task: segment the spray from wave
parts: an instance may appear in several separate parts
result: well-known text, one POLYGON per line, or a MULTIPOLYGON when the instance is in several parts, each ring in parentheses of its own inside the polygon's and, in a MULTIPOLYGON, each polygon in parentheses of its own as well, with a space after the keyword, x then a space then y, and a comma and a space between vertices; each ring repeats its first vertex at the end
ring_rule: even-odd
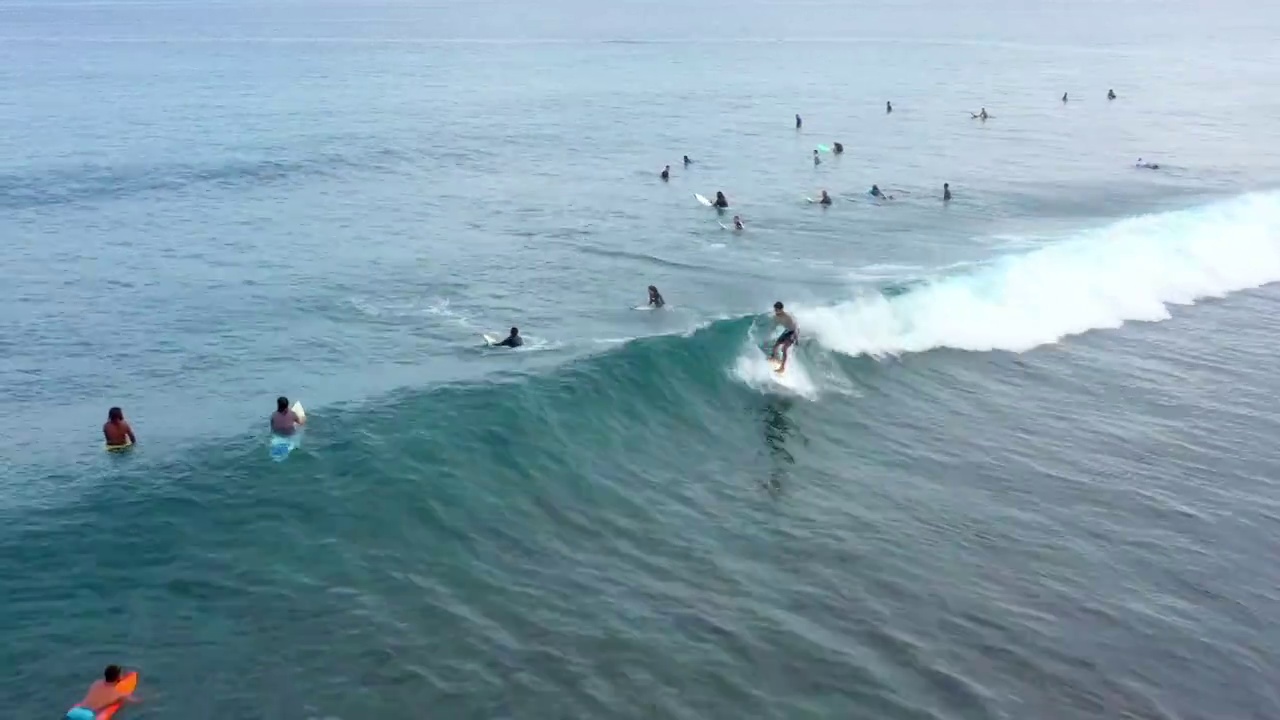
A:
POLYGON ((828 307, 796 309, 801 326, 822 345, 843 354, 881 356, 950 348, 974 351, 1003 350, 1021 352, 1091 330, 1117 328, 1129 321, 1157 322, 1171 317, 1168 308, 1280 281, 1280 192, 1253 194, 1196 209, 1138 217, 1078 234, 1028 253, 1004 257, 964 274, 936 278, 897 296, 874 295, 828 307))

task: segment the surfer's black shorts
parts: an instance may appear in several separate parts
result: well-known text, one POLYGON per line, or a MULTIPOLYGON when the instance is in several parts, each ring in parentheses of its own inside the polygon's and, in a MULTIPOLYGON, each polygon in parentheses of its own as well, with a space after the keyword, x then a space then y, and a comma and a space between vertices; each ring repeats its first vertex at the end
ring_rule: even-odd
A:
POLYGON ((778 337, 775 344, 785 344, 789 345, 795 343, 795 331, 787 330, 778 337))

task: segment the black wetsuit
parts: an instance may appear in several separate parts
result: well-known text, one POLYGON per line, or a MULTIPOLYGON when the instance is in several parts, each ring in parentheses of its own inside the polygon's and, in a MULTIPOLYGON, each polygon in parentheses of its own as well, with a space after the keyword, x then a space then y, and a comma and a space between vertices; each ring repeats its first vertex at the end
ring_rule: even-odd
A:
POLYGON ((515 348, 523 345, 523 339, 518 335, 512 335, 495 345, 499 347, 506 347, 515 348))

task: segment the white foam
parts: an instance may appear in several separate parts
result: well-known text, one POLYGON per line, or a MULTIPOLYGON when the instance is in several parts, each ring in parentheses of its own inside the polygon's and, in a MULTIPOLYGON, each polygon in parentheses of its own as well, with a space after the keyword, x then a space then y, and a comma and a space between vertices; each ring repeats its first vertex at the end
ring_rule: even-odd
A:
POLYGON ((875 356, 919 352, 942 347, 974 351, 1003 350, 1021 352, 1095 329, 1115 328, 1132 321, 1158 322, 1170 317, 1168 308, 1280 281, 1280 192, 1253 194, 1196 209, 1138 217, 1073 235, 1027 253, 1007 256, 983 265, 930 280, 892 299, 877 294, 829 307, 795 308, 803 333, 841 354, 875 356))
POLYGON ((737 357, 733 369, 733 375, 749 387, 762 392, 797 395, 810 400, 816 399, 819 394, 818 387, 814 382, 805 366, 799 353, 792 349, 785 372, 776 373, 766 357, 754 343, 748 342, 737 357))

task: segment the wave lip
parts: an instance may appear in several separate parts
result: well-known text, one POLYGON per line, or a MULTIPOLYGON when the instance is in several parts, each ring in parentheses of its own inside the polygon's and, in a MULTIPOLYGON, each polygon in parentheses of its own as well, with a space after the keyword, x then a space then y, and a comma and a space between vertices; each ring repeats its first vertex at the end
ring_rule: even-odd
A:
POLYGON ((832 306, 796 309, 803 329, 828 348, 847 355, 886 356, 948 348, 971 351, 1025 351, 1093 330, 1118 328, 1127 322, 1157 322, 1170 318, 1169 306, 1186 304, 1280 281, 1280 193, 1265 191, 1194 209, 1136 217, 1075 235, 1027 253, 1003 257, 967 273, 936 278, 895 297, 871 295, 832 306))

